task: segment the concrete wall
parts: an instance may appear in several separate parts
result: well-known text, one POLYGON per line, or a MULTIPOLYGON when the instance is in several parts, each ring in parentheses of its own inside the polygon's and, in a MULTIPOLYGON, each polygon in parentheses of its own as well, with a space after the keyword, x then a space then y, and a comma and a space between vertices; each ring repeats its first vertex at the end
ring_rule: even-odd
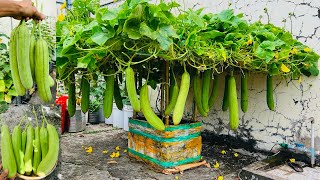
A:
MULTIPOLYGON (((269 110, 266 104, 266 81, 264 76, 256 74, 251 74, 249 82, 249 109, 246 114, 240 113, 240 125, 237 132, 229 131, 229 127, 228 112, 222 112, 221 107, 223 92, 221 91, 215 108, 211 110, 207 118, 203 118, 204 128, 218 134, 228 134, 234 136, 239 136, 245 139, 255 139, 257 142, 256 148, 260 149, 269 150, 275 143, 288 142, 300 142, 310 145, 310 118, 314 117, 316 124, 315 128, 316 132, 316 150, 320 150, 320 94, 319 90, 320 88, 319 77, 303 77, 301 88, 297 81, 288 82, 284 79, 275 79, 274 81, 276 110, 274 112, 269 110)), ((204 12, 210 12, 217 13, 229 7, 235 9, 235 13, 245 13, 245 18, 253 22, 257 21, 261 18, 263 22, 267 22, 268 17, 264 12, 264 8, 268 8, 269 14, 270 22, 287 30, 292 32, 295 37, 302 42, 311 47, 320 54, 320 1, 304 0, 240 0, 225 1, 223 0, 177 0, 186 8, 200 8, 205 7, 204 12), (290 12, 293 16, 289 16, 290 12)), ((238 75, 237 83, 238 85, 238 98, 240 95, 240 84, 238 75)), ((189 104, 187 111, 191 111, 193 105, 189 104)), ((225 82, 221 82, 221 88, 222 90, 225 82)))

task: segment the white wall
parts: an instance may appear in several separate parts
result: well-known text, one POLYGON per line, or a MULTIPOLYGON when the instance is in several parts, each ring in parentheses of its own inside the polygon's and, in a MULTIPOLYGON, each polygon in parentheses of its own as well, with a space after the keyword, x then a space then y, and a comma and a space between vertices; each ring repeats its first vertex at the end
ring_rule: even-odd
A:
MULTIPOLYGON (((255 139, 257 142, 256 148, 268 150, 276 143, 287 142, 300 142, 310 145, 310 122, 309 118, 314 117, 316 124, 316 149, 320 151, 320 82, 320 77, 303 77, 302 88, 301 90, 297 81, 288 83, 283 79, 274 79, 276 111, 275 112, 268 110, 266 103, 265 77, 257 74, 251 74, 249 87, 250 91, 249 96, 249 109, 246 114, 240 113, 240 126, 237 133, 228 130, 228 112, 222 112, 221 107, 223 92, 220 92, 220 96, 214 109, 211 110, 207 118, 203 118, 204 128, 218 134, 227 134, 240 136, 244 139, 255 139)), ((320 53, 320 1, 310 0, 257 0, 253 1, 249 0, 236 0, 231 1, 217 0, 177 0, 186 8, 191 8, 195 5, 196 8, 205 7, 204 12, 211 12, 216 13, 228 8, 229 1, 231 4, 230 8, 234 8, 236 13, 245 13, 245 18, 253 22, 258 21, 261 15, 263 22, 267 23, 267 17, 264 11, 265 6, 268 9, 271 23, 291 31, 300 41, 313 48, 316 52, 320 53), (289 13, 294 13, 294 17, 289 18, 289 13)), ((238 77, 238 96, 240 98, 240 86, 238 77)), ((221 90, 224 86, 224 82, 221 82, 221 90)), ((192 110, 191 105, 188 110, 192 110)))

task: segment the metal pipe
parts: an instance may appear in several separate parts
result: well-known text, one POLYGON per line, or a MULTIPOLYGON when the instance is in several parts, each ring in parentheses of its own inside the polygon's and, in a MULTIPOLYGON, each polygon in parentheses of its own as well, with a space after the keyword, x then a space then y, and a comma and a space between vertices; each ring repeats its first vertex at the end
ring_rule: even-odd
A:
POLYGON ((311 155, 311 167, 314 167, 315 163, 315 146, 314 142, 315 144, 314 139, 315 139, 314 136, 314 119, 312 116, 311 121, 311 151, 310 149, 311 153, 310 151, 311 155))

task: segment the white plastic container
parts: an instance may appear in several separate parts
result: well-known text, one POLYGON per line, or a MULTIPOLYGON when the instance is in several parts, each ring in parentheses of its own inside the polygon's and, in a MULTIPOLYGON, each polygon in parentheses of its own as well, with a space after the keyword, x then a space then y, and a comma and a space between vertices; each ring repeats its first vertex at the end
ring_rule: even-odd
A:
POLYGON ((113 113, 114 115, 113 111, 109 118, 105 118, 103 114, 103 109, 102 112, 102 116, 105 120, 105 124, 113 124, 113 113))
POLYGON ((115 103, 113 105, 112 117, 113 115, 113 126, 119 128, 123 128, 123 111, 118 109, 115 103))
POLYGON ((129 117, 132 117, 133 115, 133 110, 131 106, 125 105, 124 104, 123 113, 123 129, 126 131, 130 130, 129 129, 129 125, 128 127, 129 121, 129 117))

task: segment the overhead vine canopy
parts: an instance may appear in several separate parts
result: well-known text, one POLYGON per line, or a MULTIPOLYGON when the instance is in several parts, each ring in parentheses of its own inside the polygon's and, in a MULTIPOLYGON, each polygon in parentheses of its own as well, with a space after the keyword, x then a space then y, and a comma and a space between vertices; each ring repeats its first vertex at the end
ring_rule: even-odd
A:
POLYGON ((221 73, 229 67, 274 75, 284 75, 296 78, 303 74, 309 76, 318 74, 317 64, 319 57, 312 49, 296 40, 289 32, 272 24, 265 24, 258 22, 251 24, 244 19, 242 14, 235 15, 232 9, 228 9, 216 14, 211 13, 207 14, 202 13, 202 9, 182 11, 177 15, 173 15, 172 9, 179 9, 179 4, 175 2, 152 4, 146 0, 140 1, 126 1, 117 8, 99 7, 97 1, 75 0, 73 9, 69 10, 65 20, 57 23, 58 31, 58 60, 59 78, 65 78, 70 71, 79 70, 94 73, 106 65, 119 67, 118 73, 129 64, 142 64, 142 62, 156 63, 159 59, 174 62, 185 62, 191 67, 201 70, 214 69, 216 73, 221 73), (91 16, 82 15, 91 13, 91 16))

